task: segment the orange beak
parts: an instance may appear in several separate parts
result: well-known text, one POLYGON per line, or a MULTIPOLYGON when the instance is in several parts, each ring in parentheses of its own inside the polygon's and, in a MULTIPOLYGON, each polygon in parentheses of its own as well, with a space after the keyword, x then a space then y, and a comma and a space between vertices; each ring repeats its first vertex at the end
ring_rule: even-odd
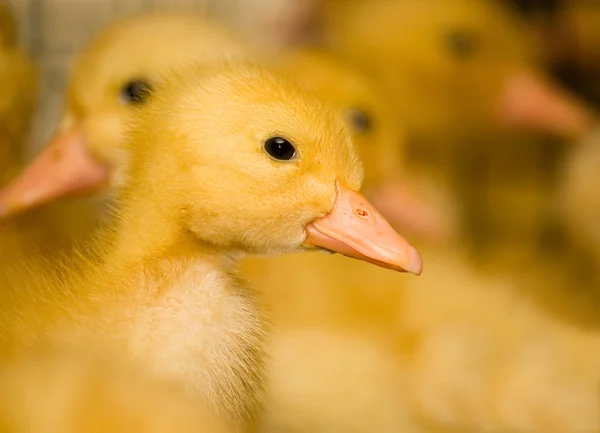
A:
POLYGON ((513 74, 508 80, 500 100, 499 119, 505 126, 527 129, 532 129, 558 135, 572 137, 579 137, 585 135, 593 124, 594 116, 588 108, 583 103, 554 84, 530 71, 524 70, 513 74))
POLYGON ((407 271, 419 276, 422 271, 422 260, 420 254, 407 241, 397 234, 378 211, 360 193, 347 189, 337 181, 337 195, 333 208, 329 214, 312 222, 306 227, 307 237, 305 243, 354 258, 375 264, 379 266, 403 272, 407 271))
POLYGON ((88 191, 103 185, 108 179, 108 169, 96 160, 91 154, 88 149, 82 132, 77 129, 70 128, 57 134, 50 143, 26 169, 15 179, 0 191, 0 216, 4 217, 16 214, 52 201, 64 196, 88 191))
POLYGON ((440 216, 442 212, 437 211, 434 205, 428 202, 415 186, 406 181, 397 179, 384 182, 377 186, 366 191, 366 195, 393 227, 400 228, 423 238, 437 242, 443 241, 451 237, 457 229, 453 225, 450 217, 446 218, 440 216))

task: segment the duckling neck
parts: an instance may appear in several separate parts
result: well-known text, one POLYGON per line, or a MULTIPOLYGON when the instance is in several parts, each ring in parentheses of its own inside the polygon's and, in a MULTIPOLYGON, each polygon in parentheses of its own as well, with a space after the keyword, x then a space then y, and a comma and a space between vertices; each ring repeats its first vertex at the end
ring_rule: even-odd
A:
POLYGON ((239 259, 236 254, 225 253, 199 240, 182 226, 178 207, 153 203, 133 202, 122 208, 118 213, 118 223, 109 239, 111 247, 107 249, 108 256, 113 260, 123 262, 139 262, 147 258, 173 256, 191 257, 215 264, 230 270, 236 265, 239 259))

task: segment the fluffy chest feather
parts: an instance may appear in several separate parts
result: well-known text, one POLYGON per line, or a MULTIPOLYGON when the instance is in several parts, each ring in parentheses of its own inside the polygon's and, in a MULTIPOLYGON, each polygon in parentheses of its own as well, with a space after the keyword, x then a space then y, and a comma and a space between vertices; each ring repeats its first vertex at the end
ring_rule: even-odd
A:
POLYGON ((131 270, 128 283, 129 287, 126 303, 121 301, 113 313, 103 314, 103 332, 124 342, 131 354, 159 374, 182 382, 192 393, 209 403, 215 412, 223 415, 241 425, 245 423, 257 409, 262 391, 264 352, 264 326, 254 294, 232 275, 220 269, 209 266, 202 262, 163 261, 151 270, 145 269, 131 270))

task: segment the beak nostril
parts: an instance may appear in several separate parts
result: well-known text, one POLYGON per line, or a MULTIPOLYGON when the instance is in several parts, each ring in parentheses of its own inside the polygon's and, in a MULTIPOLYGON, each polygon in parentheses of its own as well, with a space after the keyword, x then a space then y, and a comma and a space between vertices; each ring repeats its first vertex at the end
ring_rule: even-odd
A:
POLYGON ((356 214, 361 217, 365 218, 369 216, 369 215, 368 211, 365 210, 360 208, 356 208, 355 211, 356 214))

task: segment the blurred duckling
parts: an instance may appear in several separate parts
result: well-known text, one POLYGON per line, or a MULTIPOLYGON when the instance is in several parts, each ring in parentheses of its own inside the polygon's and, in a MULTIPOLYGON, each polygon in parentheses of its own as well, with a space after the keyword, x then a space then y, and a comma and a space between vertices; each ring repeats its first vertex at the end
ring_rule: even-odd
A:
POLYGON ((38 274, 32 281, 22 277, 5 282, 0 326, 5 330, 6 350, 18 350, 20 345, 44 337, 63 339, 97 338, 111 342, 161 376, 180 382, 207 404, 213 412, 240 429, 251 423, 259 405, 263 384, 264 322, 255 294, 235 273, 236 261, 245 254, 272 254, 310 249, 325 249, 401 271, 421 274, 422 264, 419 253, 398 235, 358 191, 362 181, 362 170, 343 119, 291 81, 252 66, 229 64, 208 69, 204 64, 168 74, 156 83, 147 103, 135 111, 134 128, 123 151, 128 164, 122 169, 114 221, 100 236, 95 258, 58 270, 46 280, 38 274))
POLYGON ((134 107, 142 104, 152 87, 152 80, 158 72, 181 63, 196 62, 209 63, 222 58, 241 57, 245 52, 244 45, 222 26, 190 13, 165 12, 144 14, 118 20, 101 31, 77 58, 71 72, 62 119, 53 138, 27 169, 0 193, 0 214, 6 216, 24 211, 70 194, 92 191, 115 183, 112 168, 119 166, 123 157, 119 146, 125 126, 123 120, 134 107))

